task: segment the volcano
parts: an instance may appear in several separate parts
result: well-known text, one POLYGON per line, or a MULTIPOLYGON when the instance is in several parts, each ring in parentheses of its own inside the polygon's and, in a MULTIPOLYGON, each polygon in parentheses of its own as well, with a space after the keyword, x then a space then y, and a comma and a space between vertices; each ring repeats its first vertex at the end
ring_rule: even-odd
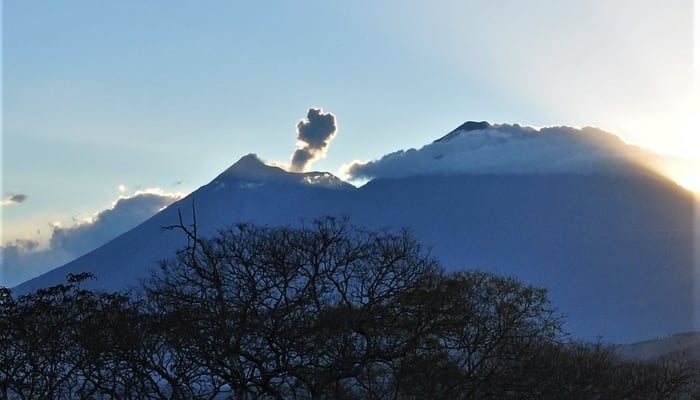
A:
MULTIPOLYGON (((416 173, 380 174, 358 188, 327 172, 292 173, 266 164, 253 154, 246 155, 211 181, 133 229, 88 254, 12 289, 18 294, 63 282, 68 273, 92 272, 97 278, 86 287, 103 290, 120 290, 138 286, 162 260, 173 256, 187 242, 183 234, 162 228, 178 223, 180 214, 187 225, 196 221, 199 235, 212 236, 221 227, 237 223, 292 225, 324 216, 347 216, 352 224, 374 229, 409 228, 447 270, 480 269, 517 278, 526 283, 547 288, 553 304, 566 316, 565 329, 580 338, 602 337, 605 341, 630 342, 694 329, 694 276, 693 261, 694 197, 690 192, 630 161, 627 153, 615 159, 618 144, 615 140, 591 141, 575 138, 586 153, 557 153, 557 167, 549 172, 541 167, 514 172, 505 168, 479 169, 435 168, 416 173), (606 149, 596 157, 587 157, 598 149, 606 149), (578 156, 567 165, 558 161, 578 156)), ((514 125, 505 128, 483 122, 466 124, 414 153, 425 152, 427 162, 443 163, 451 157, 470 157, 473 152, 495 143, 532 139, 528 136, 513 138, 514 125), (463 145, 465 151, 455 153, 463 145)), ((562 151, 561 138, 557 137, 552 151, 562 151)), ((410 151, 392 157, 408 157, 410 151)))

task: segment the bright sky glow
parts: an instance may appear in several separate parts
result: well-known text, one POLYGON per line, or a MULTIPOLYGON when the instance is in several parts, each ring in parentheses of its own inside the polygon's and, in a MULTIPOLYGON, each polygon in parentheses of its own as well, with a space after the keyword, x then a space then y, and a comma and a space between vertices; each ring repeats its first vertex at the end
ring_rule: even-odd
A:
MULTIPOLYGON (((693 1, 619 0, 507 0, 496 2, 449 0, 434 2, 411 0, 332 2, 310 1, 265 3, 210 0, 204 1, 33 2, 12 0, 3 3, 3 84, 2 199, 21 194, 27 199, 2 208, 2 229, 5 242, 23 238, 47 240, 54 220, 68 226, 109 208, 116 198, 157 186, 165 193, 187 193, 204 184, 248 152, 254 152, 267 160, 287 163, 296 147, 296 125, 310 107, 321 107, 337 116, 338 133, 327 153, 312 169, 336 172, 351 161, 374 159, 392 151, 425 145, 468 119, 539 126, 555 125, 596 126, 616 133, 629 142, 657 151, 696 159, 700 153, 697 89, 693 93, 693 1)), ((661 166, 685 186, 700 188, 697 163, 661 166)))
MULTIPOLYGON (((681 185, 694 191, 700 195, 700 26, 700 8, 697 0, 694 6, 693 43, 692 49, 693 57, 693 76, 691 90, 684 102, 680 104, 677 118, 678 124, 676 129, 679 133, 679 139, 673 152, 677 154, 683 154, 695 162, 676 164, 671 163, 659 166, 681 185)), ((673 118, 665 118, 669 121, 673 118)))
MULTIPOLYGON (((693 11, 693 88, 692 107, 689 114, 689 121, 684 132, 686 138, 694 138, 697 150, 696 157, 700 154, 700 137, 698 137, 700 130, 700 0, 694 0, 693 11)), ((694 314, 695 320, 695 327, 700 329, 700 168, 694 168, 683 178, 678 179, 685 185, 695 191, 696 195, 694 222, 694 250, 695 284, 695 310, 694 314)))

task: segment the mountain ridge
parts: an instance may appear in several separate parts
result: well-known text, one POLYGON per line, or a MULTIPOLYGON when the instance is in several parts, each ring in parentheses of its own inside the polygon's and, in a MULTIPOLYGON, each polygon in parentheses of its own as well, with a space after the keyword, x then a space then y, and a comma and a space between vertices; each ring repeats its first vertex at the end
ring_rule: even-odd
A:
POLYGON ((259 185, 269 183, 301 184, 306 185, 314 185, 337 189, 349 189, 355 187, 330 173, 318 171, 306 172, 289 172, 278 166, 265 164, 255 153, 249 153, 241 158, 236 162, 216 177, 210 184, 217 185, 228 182, 236 181, 243 186, 253 187, 259 185))
POLYGON ((601 174, 459 174, 377 178, 358 188, 310 183, 312 177, 327 181, 337 177, 324 172, 292 173, 264 164, 256 155, 248 154, 210 182, 132 230, 91 253, 14 288, 17 294, 63 281, 67 273, 95 272, 98 279, 86 287, 109 290, 128 287, 148 278, 148 268, 156 268, 159 260, 170 257, 187 242, 184 237, 161 227, 176 224, 180 213, 185 224, 193 222, 195 209, 199 232, 204 236, 214 235, 220 227, 240 222, 279 226, 330 215, 350 217, 351 223, 373 229, 409 227, 448 270, 475 268, 515 277, 529 284, 548 288, 554 305, 567 315, 567 327, 575 336, 591 338, 601 335, 609 341, 628 342, 694 329, 693 230, 694 196, 673 183, 651 175, 616 176, 601 174))

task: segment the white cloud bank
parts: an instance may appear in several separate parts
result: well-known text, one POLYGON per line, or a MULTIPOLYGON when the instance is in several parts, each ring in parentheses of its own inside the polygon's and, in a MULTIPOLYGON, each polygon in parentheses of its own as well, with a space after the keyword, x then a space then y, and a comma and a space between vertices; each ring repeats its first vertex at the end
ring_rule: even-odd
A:
POLYGON ((377 160, 364 162, 356 161, 344 167, 343 175, 349 179, 364 179, 426 175, 467 174, 514 174, 589 173, 628 174, 640 171, 638 167, 652 162, 654 155, 638 147, 627 144, 611 133, 592 127, 578 128, 559 126, 540 128, 506 124, 493 124, 469 121, 444 137, 419 149, 402 150, 388 154, 377 160))
POLYGON ((165 193, 157 188, 135 193, 132 197, 119 197, 110 208, 97 213, 89 220, 69 227, 54 226, 48 248, 42 248, 36 240, 24 239, 0 246, 0 286, 12 287, 24 281, 68 262, 104 244, 141 223, 170 204, 181 198, 181 194, 165 193))

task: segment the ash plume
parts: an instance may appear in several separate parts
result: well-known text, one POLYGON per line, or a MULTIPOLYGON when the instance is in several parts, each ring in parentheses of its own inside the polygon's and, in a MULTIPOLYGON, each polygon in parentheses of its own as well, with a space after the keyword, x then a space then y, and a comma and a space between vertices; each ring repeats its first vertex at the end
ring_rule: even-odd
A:
POLYGON ((290 171, 297 172, 303 172, 308 170, 312 163, 324 156, 328 148, 329 144, 335 136, 337 129, 335 116, 331 113, 324 113, 322 108, 309 108, 306 119, 300 120, 297 124, 297 140, 298 148, 293 154, 291 160, 290 171))

